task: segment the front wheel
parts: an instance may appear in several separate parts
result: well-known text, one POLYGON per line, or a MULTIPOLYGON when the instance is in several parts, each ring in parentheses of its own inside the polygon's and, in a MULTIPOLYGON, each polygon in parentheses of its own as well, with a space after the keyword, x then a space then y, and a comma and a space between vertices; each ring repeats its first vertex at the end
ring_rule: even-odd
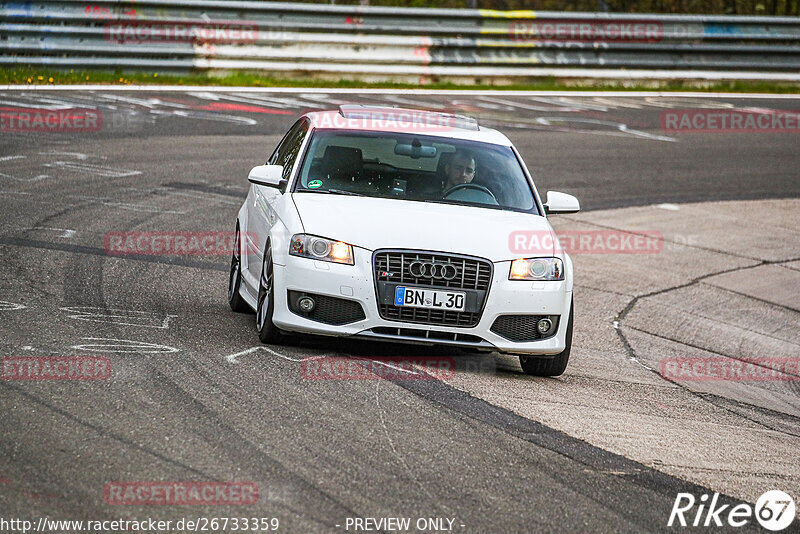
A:
POLYGON ((519 356, 521 367, 526 374, 535 376, 550 377, 559 376, 564 373, 567 366, 570 354, 571 348, 573 328, 573 303, 571 300, 566 336, 566 343, 564 351, 553 356, 519 356))
POLYGON ((228 293, 228 302, 230 307, 234 312, 243 313, 250 311, 250 309, 240 294, 241 278, 241 254, 240 229, 237 222, 230 271, 228 293))
POLYGON ((281 338, 281 332, 274 324, 272 320, 274 309, 274 270, 272 260, 271 245, 267 243, 262 264, 262 272, 259 281, 259 287, 256 314, 256 324, 260 340, 264 343, 269 344, 275 344, 280 342, 281 338))

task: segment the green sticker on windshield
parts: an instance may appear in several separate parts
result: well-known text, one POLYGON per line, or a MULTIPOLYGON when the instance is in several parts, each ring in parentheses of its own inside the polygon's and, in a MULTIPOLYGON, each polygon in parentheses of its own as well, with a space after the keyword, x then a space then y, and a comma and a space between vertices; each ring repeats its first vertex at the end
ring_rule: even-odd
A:
POLYGON ((307 187, 311 189, 313 189, 320 188, 323 184, 324 183, 320 180, 313 180, 309 182, 308 183, 307 187))

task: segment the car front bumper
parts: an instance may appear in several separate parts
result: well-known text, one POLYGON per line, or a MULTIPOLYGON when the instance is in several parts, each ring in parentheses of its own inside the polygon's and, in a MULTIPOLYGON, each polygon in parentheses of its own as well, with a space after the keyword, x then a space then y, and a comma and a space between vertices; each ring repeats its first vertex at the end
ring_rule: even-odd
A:
POLYGON ((561 353, 564 348, 572 295, 566 281, 537 282, 508 280, 509 262, 495 262, 492 284, 479 322, 473 327, 462 327, 404 322, 384 319, 379 315, 370 251, 355 248, 355 265, 345 265, 291 256, 287 256, 286 265, 274 265, 274 306, 273 323, 283 330, 304 333, 338 336, 356 336, 393 341, 455 345, 512 353, 549 355, 561 353), (360 303, 365 315, 363 320, 342 325, 325 324, 298 314, 289 309, 288 290, 351 300, 360 303), (493 333, 490 329, 499 315, 560 315, 556 333, 547 338, 533 341, 515 342, 493 333), (476 336, 483 341, 470 338, 467 342, 456 339, 432 339, 421 336, 419 332, 430 332, 433 337, 443 333, 476 336), (399 329, 416 332, 414 336, 386 334, 386 329, 399 329), (381 333, 373 332, 377 328, 381 333))

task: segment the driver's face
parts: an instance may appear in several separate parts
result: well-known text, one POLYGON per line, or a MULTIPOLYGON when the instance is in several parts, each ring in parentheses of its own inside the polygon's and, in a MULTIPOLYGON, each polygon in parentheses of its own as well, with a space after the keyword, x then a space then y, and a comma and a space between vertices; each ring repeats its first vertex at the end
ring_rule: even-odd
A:
POLYGON ((448 179, 447 182, 447 189, 463 183, 470 183, 474 178, 476 169, 475 166, 475 161, 467 157, 456 157, 446 167, 448 179))

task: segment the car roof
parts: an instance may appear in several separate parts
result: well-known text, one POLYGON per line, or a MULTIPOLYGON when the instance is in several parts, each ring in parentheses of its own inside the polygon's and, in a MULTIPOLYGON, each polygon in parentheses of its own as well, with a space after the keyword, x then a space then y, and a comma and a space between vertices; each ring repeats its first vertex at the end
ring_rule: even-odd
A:
POLYGON ((383 106, 343 105, 337 110, 325 110, 306 113, 304 117, 309 118, 311 127, 318 129, 408 133, 476 141, 506 146, 511 146, 510 140, 503 134, 493 129, 480 126, 474 118, 458 115, 425 110, 383 106))

